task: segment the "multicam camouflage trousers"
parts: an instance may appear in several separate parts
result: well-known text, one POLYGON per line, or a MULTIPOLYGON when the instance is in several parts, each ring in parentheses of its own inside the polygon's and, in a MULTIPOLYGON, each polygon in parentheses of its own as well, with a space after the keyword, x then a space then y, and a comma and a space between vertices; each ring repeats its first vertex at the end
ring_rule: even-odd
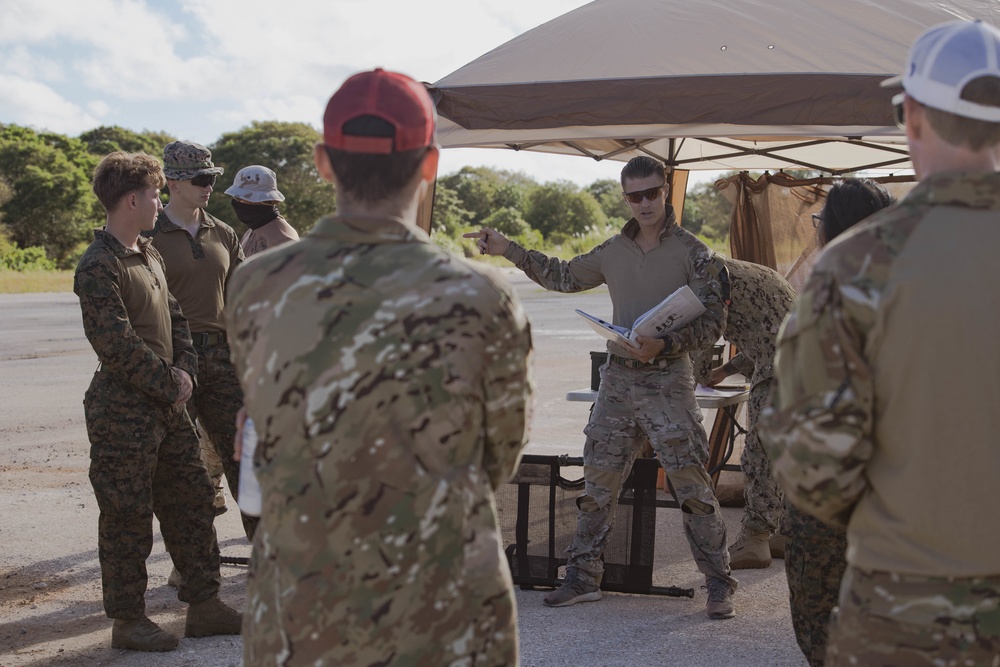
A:
POLYGON ((748 533, 766 533, 772 535, 778 532, 784 508, 783 493, 770 471, 769 459, 757 436, 756 425, 759 416, 770 394, 772 379, 767 379, 757 383, 751 390, 748 402, 747 433, 740 461, 745 480, 745 508, 742 520, 743 530, 748 533))
POLYGON ((694 383, 690 361, 686 356, 663 363, 659 368, 630 369, 611 361, 602 368, 599 394, 584 432, 587 436, 584 451, 585 494, 578 499, 578 524, 574 540, 568 550, 568 567, 574 567, 582 580, 598 585, 603 574, 602 554, 612 527, 619 495, 636 457, 648 441, 670 480, 682 510, 684 530, 699 570, 706 575, 728 581, 735 590, 737 582, 730 575, 726 529, 711 481, 704 466, 707 460, 707 438, 694 394, 694 383))
POLYGON ((833 614, 826 662, 827 666, 879 665, 935 667, 949 665, 1000 666, 1000 576, 976 578, 948 578, 868 572, 849 566, 842 583, 838 609, 833 614))
POLYGON ((837 603, 842 577, 846 569, 846 530, 829 525, 789 504, 785 510, 781 531, 786 537, 785 566, 789 590, 791 618, 798 645, 812 667, 824 667, 830 615, 837 603))
MULTIPOLYGON (((229 489, 234 499, 238 501, 239 463, 233 460, 236 415, 243 404, 243 393, 230 358, 230 350, 228 344, 197 347, 198 359, 198 384, 188 405, 188 409, 193 419, 197 419, 208 435, 221 461, 229 489)), ((246 534, 251 541, 258 522, 258 518, 240 514, 246 534)))
POLYGON ((105 613, 112 619, 139 618, 145 611, 144 595, 147 584, 146 560, 152 550, 154 513, 158 520, 163 539, 182 578, 177 597, 187 603, 204 601, 216 593, 220 584, 220 555, 213 523, 212 486, 198 450, 198 440, 191 421, 183 407, 174 408, 148 396, 139 388, 113 377, 107 372, 96 373, 83 399, 91 451, 90 478, 100 511, 98 527, 98 547, 105 613))

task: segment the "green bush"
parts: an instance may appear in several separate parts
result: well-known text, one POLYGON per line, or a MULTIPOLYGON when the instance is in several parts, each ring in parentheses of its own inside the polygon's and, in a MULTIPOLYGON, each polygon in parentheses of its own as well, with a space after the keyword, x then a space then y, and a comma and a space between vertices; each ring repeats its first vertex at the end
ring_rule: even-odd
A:
POLYGON ((20 272, 34 270, 55 270, 56 263, 48 259, 44 248, 35 246, 22 249, 10 244, 0 245, 0 268, 20 272))

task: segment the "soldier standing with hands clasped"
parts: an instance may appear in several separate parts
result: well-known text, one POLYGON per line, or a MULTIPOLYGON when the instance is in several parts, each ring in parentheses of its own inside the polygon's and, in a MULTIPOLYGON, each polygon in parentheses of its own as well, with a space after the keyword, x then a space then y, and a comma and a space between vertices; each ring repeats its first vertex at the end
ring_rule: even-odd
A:
POLYGON ((166 545, 183 579, 177 593, 180 600, 190 604, 184 633, 190 637, 239 633, 241 617, 218 599, 220 556, 213 524, 212 486, 199 453, 196 433, 184 406, 191 394, 198 364, 185 317, 169 292, 161 256, 140 233, 152 228, 161 209, 159 191, 165 181, 159 162, 150 155, 118 152, 105 157, 94 172, 94 191, 107 213, 107 224, 82 257, 75 273, 74 290, 79 297, 85 332, 101 363, 83 400, 91 449, 90 479, 99 505, 98 545, 105 613, 113 620, 112 647, 144 651, 165 651, 177 648, 178 640, 146 617, 144 595, 147 584, 146 560, 153 546, 152 519, 156 515, 166 545))

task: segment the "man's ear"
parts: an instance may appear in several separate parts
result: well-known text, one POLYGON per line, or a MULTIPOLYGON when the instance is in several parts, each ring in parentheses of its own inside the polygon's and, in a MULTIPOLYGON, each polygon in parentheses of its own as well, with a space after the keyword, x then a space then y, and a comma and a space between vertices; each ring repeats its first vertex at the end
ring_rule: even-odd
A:
POLYGON ((134 191, 129 193, 125 197, 125 204, 130 210, 134 210, 138 208, 139 193, 134 191))
POLYGON ((317 142, 314 147, 314 163, 321 177, 325 180, 332 183, 335 181, 335 176, 325 145, 321 142, 317 142))
POLYGON ((906 134, 909 140, 919 140, 924 132, 924 125, 926 122, 926 118, 923 107, 908 95, 906 95, 903 100, 906 134))
POLYGON ((424 181, 432 182, 436 180, 440 155, 440 149, 436 146, 431 146, 428 149, 421 164, 421 176, 424 181))

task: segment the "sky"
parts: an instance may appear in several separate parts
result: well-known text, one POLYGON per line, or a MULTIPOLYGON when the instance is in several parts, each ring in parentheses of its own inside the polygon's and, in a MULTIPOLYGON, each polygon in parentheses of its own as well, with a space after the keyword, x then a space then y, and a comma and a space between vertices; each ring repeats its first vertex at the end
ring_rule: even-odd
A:
MULTIPOLYGON (((505 42, 587 2, 573 0, 0 0, 0 123, 23 125, 73 136, 102 125, 117 125, 137 131, 152 130, 210 145, 224 133, 235 131, 257 120, 304 122, 319 128, 328 96, 352 73, 377 67, 403 72, 420 81, 432 83, 505 42)), ((540 182, 566 179, 583 186, 601 178, 617 179, 622 163, 599 163, 585 158, 483 149, 446 149, 438 172, 443 176, 468 165, 523 171, 540 182)))

